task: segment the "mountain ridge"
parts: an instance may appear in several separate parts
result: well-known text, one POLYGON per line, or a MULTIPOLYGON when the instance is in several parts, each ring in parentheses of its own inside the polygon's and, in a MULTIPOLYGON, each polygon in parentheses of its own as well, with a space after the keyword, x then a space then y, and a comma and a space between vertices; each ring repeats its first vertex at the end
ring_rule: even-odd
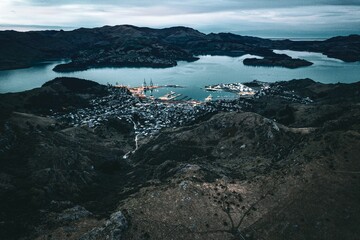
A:
MULTIPOLYGON (((55 71, 77 71, 100 67, 150 67, 159 68, 176 66, 178 61, 197 61, 197 55, 214 55, 241 56, 247 54, 257 55, 263 57, 266 65, 296 68, 312 64, 304 60, 294 59, 288 56, 274 53, 272 49, 320 52, 329 56, 348 62, 360 61, 360 35, 354 35, 330 38, 324 41, 307 41, 273 40, 255 37, 238 35, 230 33, 213 33, 205 34, 191 28, 181 26, 158 29, 128 25, 118 25, 93 28, 81 28, 69 31, 34 31, 28 32, 0 31, 0 70, 24 68, 29 67, 38 62, 49 60, 72 59, 70 63, 55 66, 55 71)), ((260 66, 265 64, 257 61, 248 61, 248 65, 260 66)))

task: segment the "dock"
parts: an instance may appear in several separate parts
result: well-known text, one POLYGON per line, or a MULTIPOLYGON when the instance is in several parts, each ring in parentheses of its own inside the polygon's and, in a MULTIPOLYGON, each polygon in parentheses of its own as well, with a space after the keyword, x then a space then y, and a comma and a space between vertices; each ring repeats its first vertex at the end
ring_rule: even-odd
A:
POLYGON ((171 92, 164 95, 164 96, 157 98, 164 101, 166 101, 173 100, 183 95, 181 94, 176 94, 175 92, 171 91, 171 92))

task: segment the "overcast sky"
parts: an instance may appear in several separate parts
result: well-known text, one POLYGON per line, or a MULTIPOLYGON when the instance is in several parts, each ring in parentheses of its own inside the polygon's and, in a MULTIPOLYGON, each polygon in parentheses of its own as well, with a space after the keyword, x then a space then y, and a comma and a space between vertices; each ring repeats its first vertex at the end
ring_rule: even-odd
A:
POLYGON ((0 26, 1 30, 8 29, 22 30, 29 29, 69 29, 81 27, 96 27, 106 25, 128 24, 158 28, 182 25, 192 27, 204 32, 232 32, 246 35, 254 35, 267 37, 312 36, 317 37, 322 36, 326 37, 334 35, 347 35, 351 33, 360 34, 360 0, 236 0, 183 0, 179 1, 171 0, 124 0, 118 1, 110 0, 0 0, 0 26))

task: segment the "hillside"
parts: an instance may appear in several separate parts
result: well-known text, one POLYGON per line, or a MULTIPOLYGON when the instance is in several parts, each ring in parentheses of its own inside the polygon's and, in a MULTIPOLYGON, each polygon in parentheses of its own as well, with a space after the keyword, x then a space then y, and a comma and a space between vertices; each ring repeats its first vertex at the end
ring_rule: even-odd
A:
MULTIPOLYGON (((0 151, 0 239, 227 239, 356 239, 360 232, 359 182, 360 116, 360 84, 321 84, 309 79, 270 83, 256 81, 246 84, 254 88, 268 83, 269 87, 251 99, 208 103, 201 107, 207 114, 193 114, 194 118, 180 126, 175 122, 150 136, 137 139, 134 124, 143 124, 143 113, 161 105, 139 101, 123 89, 114 89, 90 81, 72 78, 59 78, 46 83, 40 88, 20 93, 0 95, 1 116, 0 151), (120 119, 120 113, 128 113, 127 108, 132 115, 120 119), (137 113, 134 106, 143 106, 137 113)), ((179 107, 180 112, 165 110, 159 114, 179 116, 189 113, 192 109, 179 107)))

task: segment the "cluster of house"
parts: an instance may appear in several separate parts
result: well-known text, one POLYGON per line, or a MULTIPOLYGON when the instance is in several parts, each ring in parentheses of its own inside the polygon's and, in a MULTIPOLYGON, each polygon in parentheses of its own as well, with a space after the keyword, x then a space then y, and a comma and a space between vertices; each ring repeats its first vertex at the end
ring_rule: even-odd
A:
POLYGON ((288 90, 284 88, 281 82, 277 82, 273 83, 270 84, 257 81, 256 83, 259 84, 260 88, 259 89, 254 96, 255 98, 259 98, 265 96, 276 96, 282 98, 287 101, 296 103, 307 104, 313 103, 313 99, 312 101, 309 97, 304 97, 297 94, 296 94, 294 90, 288 90))
POLYGON ((220 84, 205 86, 205 89, 208 91, 222 91, 233 92, 238 94, 242 96, 253 96, 256 92, 251 88, 243 84, 239 83, 234 83, 224 84, 222 83, 220 84))
POLYGON ((218 111, 225 112, 237 112, 250 110, 252 108, 252 104, 246 99, 242 99, 241 98, 233 100, 222 99, 214 101, 208 102, 207 101, 206 105, 210 106, 218 111))
POLYGON ((83 108, 78 109, 72 112, 63 114, 61 113, 55 113, 53 117, 69 124, 72 126, 83 126, 85 125, 91 128, 95 127, 99 125, 104 121, 111 117, 115 116, 124 112, 128 112, 129 108, 130 110, 135 103, 140 102, 138 98, 134 97, 130 94, 126 88, 116 88, 109 86, 108 88, 109 94, 103 97, 101 97, 90 100, 90 106, 83 108))
POLYGON ((124 88, 119 88, 109 87, 109 95, 91 100, 90 107, 78 109, 72 112, 63 114, 54 114, 53 117, 74 126, 87 126, 91 128, 98 126, 108 119, 116 117, 121 119, 125 119, 134 125, 134 130, 137 135, 147 136, 157 134, 162 128, 169 127, 177 127, 186 125, 209 113, 217 111, 214 106, 191 101, 163 101, 155 99, 141 99, 131 94, 124 88))

